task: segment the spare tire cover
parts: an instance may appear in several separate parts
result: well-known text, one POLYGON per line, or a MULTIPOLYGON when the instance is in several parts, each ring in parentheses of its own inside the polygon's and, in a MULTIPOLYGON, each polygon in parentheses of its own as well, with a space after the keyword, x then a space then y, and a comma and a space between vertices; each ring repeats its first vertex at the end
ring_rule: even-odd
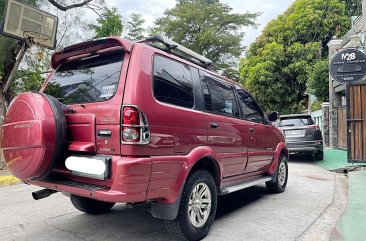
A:
POLYGON ((65 146, 66 124, 65 117, 62 111, 60 104, 55 98, 39 93, 22 93, 13 100, 7 112, 1 134, 1 143, 6 164, 15 176, 23 180, 34 178, 42 178, 48 175, 62 154, 65 146))

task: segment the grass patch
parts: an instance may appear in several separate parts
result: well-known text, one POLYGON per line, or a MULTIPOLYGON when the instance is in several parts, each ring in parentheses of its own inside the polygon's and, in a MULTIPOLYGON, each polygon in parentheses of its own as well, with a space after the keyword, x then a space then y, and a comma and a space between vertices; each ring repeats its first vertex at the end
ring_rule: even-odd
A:
POLYGON ((4 186, 13 185, 18 183, 22 181, 14 176, 0 176, 0 186, 4 186))

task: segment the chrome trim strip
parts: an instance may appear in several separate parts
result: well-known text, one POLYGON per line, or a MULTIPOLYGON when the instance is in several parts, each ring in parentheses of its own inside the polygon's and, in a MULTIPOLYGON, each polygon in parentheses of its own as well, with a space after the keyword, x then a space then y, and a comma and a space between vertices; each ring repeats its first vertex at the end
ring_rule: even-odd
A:
POLYGON ((220 191, 220 195, 222 195, 237 191, 253 186, 264 182, 272 181, 273 178, 271 177, 264 177, 259 179, 245 183, 234 186, 229 187, 221 189, 220 191))

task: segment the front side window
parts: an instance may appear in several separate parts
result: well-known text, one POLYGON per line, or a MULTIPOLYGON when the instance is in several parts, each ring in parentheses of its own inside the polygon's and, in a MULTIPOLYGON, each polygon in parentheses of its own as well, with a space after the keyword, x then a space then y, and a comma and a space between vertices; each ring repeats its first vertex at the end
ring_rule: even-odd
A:
POLYGON ((246 92, 245 91, 239 90, 238 92, 240 103, 241 101, 241 108, 244 120, 245 119, 254 122, 262 122, 264 118, 264 117, 260 108, 253 98, 246 92))
MULTIPOLYGON (((238 108, 233 89, 231 85, 224 82, 219 81, 209 76, 204 76, 207 82, 209 93, 211 96, 211 104, 205 103, 206 108, 210 107, 212 110, 206 110, 217 114, 235 117, 239 117, 239 113, 238 108)), ((205 94, 205 102, 207 102, 208 98, 208 91, 205 94)), ((204 89, 205 92, 205 88, 204 89)))
POLYGON ((190 68, 188 65, 177 62, 157 55, 154 59, 154 95, 156 99, 162 102, 178 106, 189 108, 193 108, 194 104, 194 99, 192 78, 190 68))
POLYGON ((66 104, 75 104, 105 101, 111 99, 116 92, 119 81, 123 58, 123 52, 106 54, 99 56, 95 56, 73 61, 67 62, 61 65, 51 77, 43 92, 56 98, 66 104))

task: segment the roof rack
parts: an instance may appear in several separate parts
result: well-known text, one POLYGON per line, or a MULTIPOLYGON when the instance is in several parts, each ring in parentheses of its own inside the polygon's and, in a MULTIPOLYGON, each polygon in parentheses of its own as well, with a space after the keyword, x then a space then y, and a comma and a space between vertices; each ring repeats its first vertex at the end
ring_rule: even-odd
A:
POLYGON ((137 43, 148 43, 146 44, 160 43, 162 44, 167 48, 162 50, 166 50, 171 53, 184 59, 199 65, 205 68, 210 68, 213 66, 213 62, 209 59, 173 41, 163 36, 164 35, 157 34, 142 40, 137 41, 137 43))

